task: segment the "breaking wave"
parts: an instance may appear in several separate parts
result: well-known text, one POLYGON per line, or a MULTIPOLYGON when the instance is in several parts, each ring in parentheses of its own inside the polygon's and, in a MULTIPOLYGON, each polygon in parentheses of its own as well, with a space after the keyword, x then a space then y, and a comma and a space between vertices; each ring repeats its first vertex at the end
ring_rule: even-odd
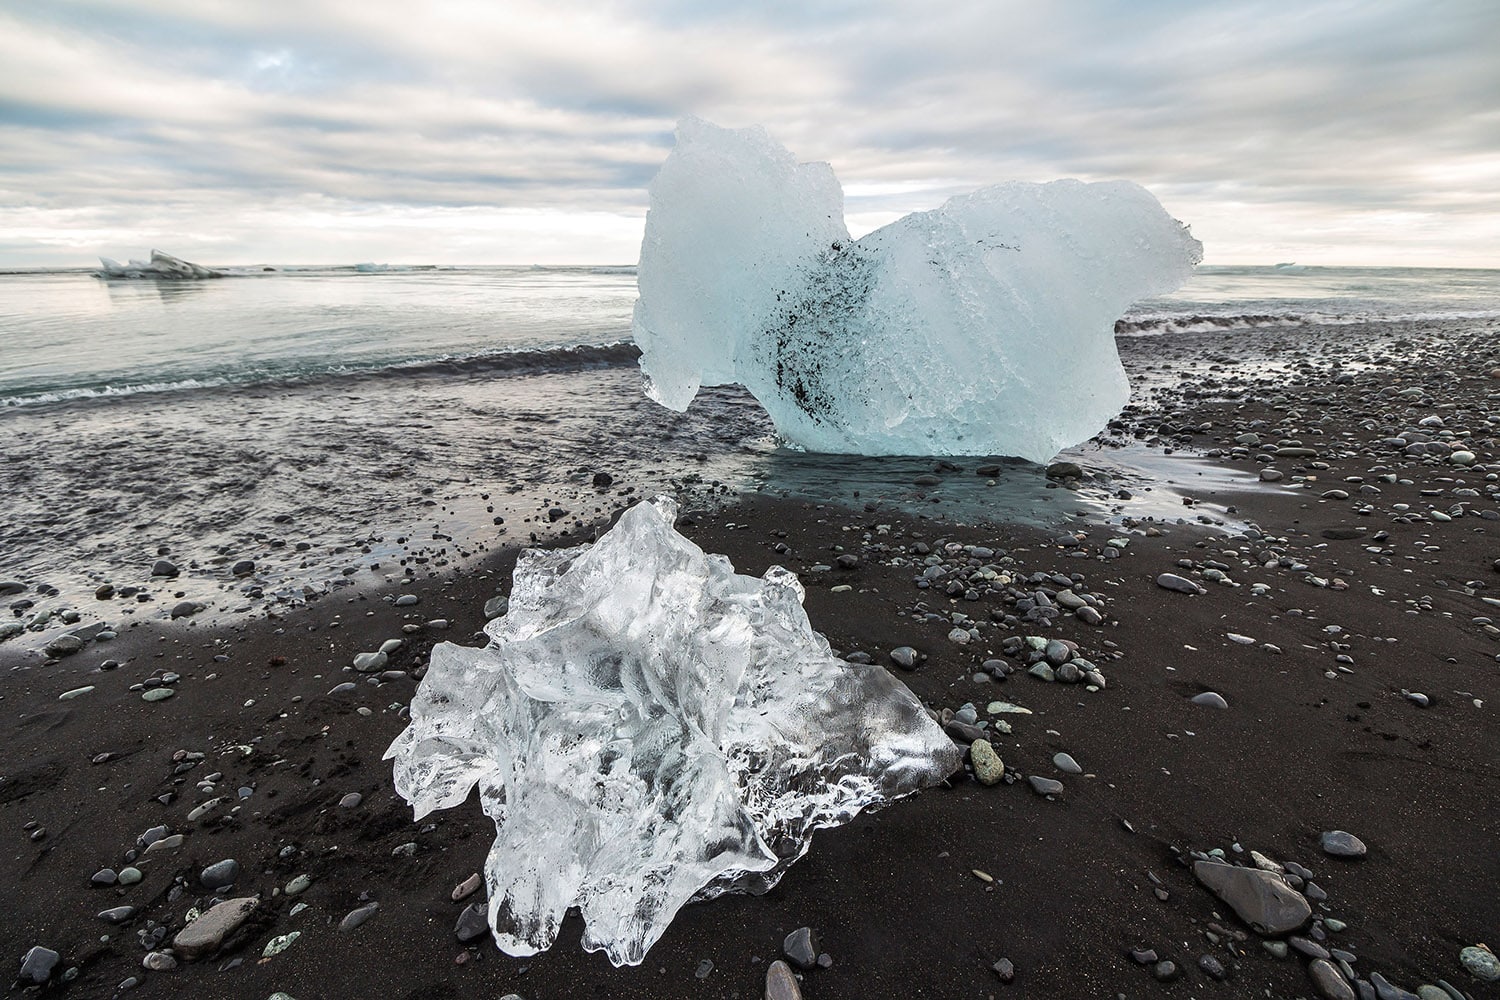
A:
POLYGON ((414 359, 377 367, 363 368, 341 365, 300 372, 273 372, 262 369, 167 381, 128 382, 87 386, 43 387, 0 398, 0 408, 30 406, 155 393, 188 392, 238 386, 305 385, 321 381, 435 377, 443 378, 576 371, 634 365, 641 353, 633 342, 620 341, 612 343, 496 352, 475 355, 414 359))

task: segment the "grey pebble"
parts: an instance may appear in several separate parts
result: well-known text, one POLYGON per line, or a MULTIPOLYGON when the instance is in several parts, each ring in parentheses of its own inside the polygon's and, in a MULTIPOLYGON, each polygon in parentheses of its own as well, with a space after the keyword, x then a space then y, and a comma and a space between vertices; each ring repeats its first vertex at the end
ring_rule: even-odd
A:
POLYGON ((1321 847, 1325 853, 1331 856, 1349 858, 1357 858, 1364 857, 1367 852, 1367 847, 1359 838, 1345 831, 1340 830, 1324 831, 1320 838, 1321 847))
POLYGON ((1357 1000, 1357 995, 1354 989, 1333 963, 1325 959, 1316 959, 1309 964, 1308 972, 1315 988, 1324 1000, 1357 1000))
POLYGON ((1083 773, 1082 767, 1066 752, 1060 752, 1053 756, 1053 763, 1059 770, 1072 775, 1079 775, 1083 773))
POLYGON ((1157 577, 1155 582, 1159 587, 1171 591, 1193 595, 1198 595, 1207 593, 1205 588, 1193 581, 1171 573, 1163 573, 1157 577))
POLYGON ((1192 703, 1197 705, 1219 709, 1226 709, 1229 707, 1227 702, 1222 695, 1212 691, 1206 691, 1194 696, 1190 699, 1192 703))
POLYGON ((900 646, 890 651, 888 655, 892 662, 902 669, 910 671, 916 669, 922 657, 917 650, 909 646, 900 646))
POLYGON ((802 995, 795 976, 787 962, 779 960, 771 963, 767 970, 764 996, 765 1000, 802 1000, 802 995))
POLYGON ((219 861, 204 868, 200 874, 199 879, 204 887, 213 890, 218 890, 233 884, 238 879, 240 872, 240 866, 237 860, 231 858, 219 861))
POLYGON ((459 941, 465 943, 478 939, 490 931, 487 913, 487 904, 482 901, 467 906, 461 913, 455 926, 455 934, 459 941))
POLYGON ((19 979, 36 984, 45 983, 50 977, 61 956, 57 952, 37 944, 29 949, 23 958, 19 974, 19 979))
POLYGON ((362 802, 362 794, 358 792, 350 792, 341 797, 338 803, 338 808, 349 809, 357 808, 362 802))
POLYGON ((1061 795, 1064 790, 1063 782, 1037 775, 1029 775, 1027 780, 1034 792, 1040 795, 1047 796, 1061 795))
POLYGON ((348 913, 341 921, 338 927, 339 931, 346 933, 353 931, 376 914, 380 908, 378 902, 371 902, 348 913))
POLYGON ((813 969, 816 965, 819 952, 819 944, 815 934, 810 927, 800 927, 788 934, 783 941, 783 952, 792 963, 803 969, 813 969))

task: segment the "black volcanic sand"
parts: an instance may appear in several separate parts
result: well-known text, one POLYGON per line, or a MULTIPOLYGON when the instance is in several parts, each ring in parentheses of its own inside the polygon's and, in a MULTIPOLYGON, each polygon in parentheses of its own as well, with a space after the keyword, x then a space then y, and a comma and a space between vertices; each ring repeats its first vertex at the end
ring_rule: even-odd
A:
MULTIPOLYGON (((1248 865, 1250 851, 1306 866, 1325 898, 1313 912, 1348 925, 1323 942, 1358 956, 1352 967, 1410 989, 1444 980, 1473 997, 1500 997, 1459 965, 1460 948, 1500 940, 1500 627, 1500 377, 1494 325, 1428 326, 1122 341, 1138 398, 1095 446, 1137 442, 1283 478, 1230 494, 1192 496, 1182 522, 1101 523, 1080 516, 1067 532, 957 524, 879 507, 859 510, 762 495, 687 513, 679 529, 754 575, 779 562, 803 575, 810 618, 838 649, 888 663, 888 650, 910 644, 927 658, 900 678, 938 713, 969 703, 1013 729, 994 738, 1008 781, 982 787, 965 768, 946 785, 822 833, 773 892, 685 907, 640 968, 617 969, 580 949, 574 916, 551 951, 526 960, 456 941, 453 888, 481 867, 494 831, 475 801, 413 823, 382 760, 434 642, 476 642, 486 599, 508 591, 514 548, 383 591, 337 594, 299 610, 231 625, 149 622, 54 661, 12 640, 0 645, 0 894, 0 956, 14 971, 33 944, 62 953, 46 995, 111 997, 133 976, 142 997, 297 997, 758 997, 787 932, 811 925, 833 965, 803 973, 808 997, 1315 997, 1305 957, 1277 957, 1190 873, 1193 853, 1217 851, 1248 865), (165 972, 144 971, 141 937, 164 925, 168 945, 190 910, 213 900, 197 873, 226 857, 240 862, 240 880, 220 897, 260 895, 259 908, 218 953, 165 972), (1103 689, 1034 678, 1013 636, 1067 639, 1108 678, 1103 689), (140 834, 162 824, 185 841, 137 860, 145 880, 127 888, 89 886, 98 869, 122 869, 140 834), (1090 595, 1102 622, 1029 610, 1036 592, 1090 595), (351 671, 353 656, 404 637, 380 682, 351 671), (1354 862, 1324 855, 1321 832, 1351 831, 1370 851, 1354 862), (1162 983, 1129 953, 1146 947, 1177 966, 1178 979, 1162 983), (170 699, 148 704, 135 686, 176 672, 170 699), (349 933, 338 922, 369 900, 380 910, 349 933), (954 642, 954 613, 977 622, 978 640, 954 642), (1193 596, 1157 585, 1164 572, 1200 583, 1193 596), (925 590, 914 584, 933 555, 948 570, 925 590), (1030 774, 1063 781, 1053 799, 1032 792, 1030 774), (1004 681, 974 677, 993 658, 1011 668, 1004 681), (280 955, 261 957, 272 937, 301 932, 280 955), (95 915, 118 905, 138 910, 119 926, 95 915), (301 873, 315 881, 295 899, 279 891, 301 873), (995 700, 1026 706, 1032 714, 988 714, 995 700), (1086 772, 1066 775, 1052 764, 1062 750, 1086 772), (1205 690, 1222 694, 1227 710, 1192 703, 1205 690), (1199 968, 1207 954, 1227 970, 1222 983, 1199 968), (1008 984, 991 967, 1003 957, 1016 969, 1008 984), (215 796, 224 801, 190 822, 188 812, 215 796), (62 702, 58 694, 87 684, 94 691, 62 702)), ((939 466, 938 478, 973 477, 979 462, 939 466)), ((601 490, 616 509, 635 498, 601 490)))

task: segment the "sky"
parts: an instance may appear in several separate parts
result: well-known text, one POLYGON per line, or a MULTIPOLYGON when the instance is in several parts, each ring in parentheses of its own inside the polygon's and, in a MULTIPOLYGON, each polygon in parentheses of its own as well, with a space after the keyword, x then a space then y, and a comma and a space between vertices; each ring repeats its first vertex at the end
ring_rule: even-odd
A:
POLYGON ((967 190, 1004 180, 1129 179, 1145 186, 1206 245, 1206 262, 1500 267, 1500 3, 1490 0, 1216 2, 930 0, 656 0, 468 0, 130 0, 0 0, 0 266, 90 266, 97 256, 144 257, 153 246, 204 263, 627 263, 637 260, 650 182, 671 147, 675 121, 692 114, 731 127, 760 124, 803 160, 828 160, 844 185, 848 226, 855 236, 967 190))

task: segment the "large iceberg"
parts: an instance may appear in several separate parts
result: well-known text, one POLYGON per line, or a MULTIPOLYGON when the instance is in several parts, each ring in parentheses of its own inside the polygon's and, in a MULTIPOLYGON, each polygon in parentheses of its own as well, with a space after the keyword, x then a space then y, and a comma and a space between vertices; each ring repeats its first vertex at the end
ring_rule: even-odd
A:
POLYGON ((760 400, 785 440, 813 451, 873 454, 998 454, 1042 462, 1095 434, 1127 402, 1128 384, 1113 341, 1113 324, 1133 301, 1179 288, 1202 258, 1201 244, 1144 189, 1130 182, 1003 183, 951 199, 936 210, 912 214, 854 241, 844 226, 842 190, 827 163, 800 163, 760 127, 731 131, 691 117, 678 124, 676 146, 651 185, 633 326, 650 397, 683 411, 701 386, 741 382, 760 400))
POLYGON ((390 746, 396 788, 418 817, 463 803, 475 785, 498 834, 485 865, 491 927, 498 947, 511 955, 529 955, 552 946, 567 909, 578 906, 585 922, 583 945, 619 964, 639 964, 683 904, 729 891, 765 892, 807 851, 813 830, 844 823, 861 811, 941 781, 960 766, 960 754, 909 690, 878 665, 857 665, 835 658, 802 609, 803 590, 793 572, 774 566, 760 578, 736 574, 727 557, 707 554, 674 529, 675 503, 665 497, 630 508, 596 544, 555 551, 527 550, 516 566, 508 613, 486 627, 491 643, 483 649, 439 644, 410 708, 411 723, 390 746))
POLYGON ((199 280, 225 277, 224 272, 181 259, 153 248, 148 261, 132 259, 125 265, 111 258, 100 257, 101 270, 94 272, 96 277, 110 279, 199 280))

